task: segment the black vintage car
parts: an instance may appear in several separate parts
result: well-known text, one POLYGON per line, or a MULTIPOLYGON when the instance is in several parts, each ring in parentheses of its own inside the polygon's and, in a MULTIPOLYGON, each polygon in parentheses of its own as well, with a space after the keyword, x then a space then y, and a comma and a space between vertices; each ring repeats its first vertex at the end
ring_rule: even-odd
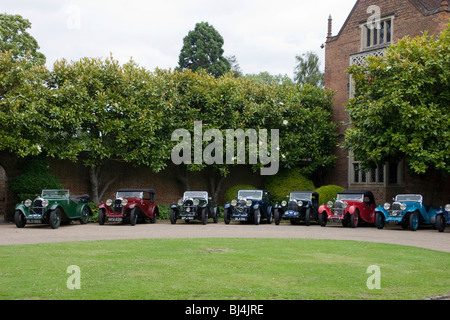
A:
POLYGON ((187 223, 193 220, 200 220, 203 224, 207 224, 209 218, 213 219, 213 223, 217 223, 219 218, 220 214, 219 208, 217 206, 208 195, 208 192, 204 191, 186 191, 184 194, 182 199, 178 200, 178 204, 172 204, 170 208, 170 220, 172 224, 176 224, 177 219, 183 220, 187 223))
POLYGON ((260 224, 261 220, 265 219, 267 223, 271 223, 273 219, 273 207, 271 199, 270 192, 266 190, 240 190, 238 192, 237 199, 232 200, 230 203, 225 204, 224 209, 224 220, 225 224, 229 224, 231 220, 243 222, 252 222, 257 225, 260 224))
POLYGON ((286 197, 290 199, 287 201, 285 200, 281 202, 281 205, 277 203, 274 210, 274 216, 275 224, 278 226, 281 220, 290 220, 291 224, 294 224, 300 221, 304 221, 307 226, 309 227, 311 220, 318 221, 318 217, 319 195, 317 192, 307 191, 293 191, 286 197))

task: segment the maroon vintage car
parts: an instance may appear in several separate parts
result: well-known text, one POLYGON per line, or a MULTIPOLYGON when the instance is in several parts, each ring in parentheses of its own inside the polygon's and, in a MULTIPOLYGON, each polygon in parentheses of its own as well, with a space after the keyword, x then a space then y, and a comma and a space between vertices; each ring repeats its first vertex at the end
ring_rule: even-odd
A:
POLYGON ((154 223, 159 215, 158 206, 154 203, 155 195, 155 191, 152 189, 119 189, 116 194, 115 200, 109 199, 104 203, 100 203, 98 207, 99 208, 98 219, 99 224, 102 225, 106 222, 127 222, 134 226, 138 220, 138 219, 142 221, 148 220, 152 223, 154 223))
POLYGON ((376 206, 373 193, 369 191, 347 190, 338 193, 337 198, 335 202, 330 201, 325 205, 321 205, 318 210, 319 216, 319 222, 321 226, 326 226, 327 221, 336 222, 342 222, 343 226, 345 227, 349 226, 354 228, 363 222, 371 225, 375 225, 375 210, 376 206))

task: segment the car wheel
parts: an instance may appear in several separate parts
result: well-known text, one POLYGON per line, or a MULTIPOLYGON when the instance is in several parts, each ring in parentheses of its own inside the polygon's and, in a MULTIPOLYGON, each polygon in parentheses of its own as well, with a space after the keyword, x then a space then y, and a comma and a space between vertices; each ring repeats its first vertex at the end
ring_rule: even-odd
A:
POLYGON ((280 216, 279 211, 280 210, 276 209, 274 211, 274 216, 275 224, 278 225, 279 225, 280 221, 280 216))
POLYGON ((137 217, 136 208, 132 208, 134 209, 131 209, 130 214, 130 222, 131 226, 135 226, 137 221, 137 217))
POLYGON ((419 216, 417 210, 409 215, 409 226, 411 231, 416 231, 418 229, 419 223, 419 216))
POLYGON ((170 209, 170 220, 171 224, 176 224, 177 219, 176 210, 174 209, 170 209))
POLYGON ((89 207, 85 206, 82 211, 82 215, 80 221, 81 224, 87 224, 89 219, 90 214, 90 210, 89 207))
POLYGON ((104 225, 106 220, 106 212, 104 208, 100 208, 102 209, 99 209, 98 216, 98 221, 99 225, 104 225))
POLYGON ((258 209, 254 211, 254 223, 255 225, 259 225, 260 223, 261 218, 261 214, 259 209, 258 209))
POLYGON ((267 224, 271 224, 273 220, 273 213, 272 211, 268 212, 267 223, 267 224))
POLYGON ((359 220, 359 212, 358 210, 354 210, 356 211, 351 215, 350 220, 350 225, 352 228, 356 228, 358 226, 359 220))
POLYGON ((218 207, 215 208, 215 213, 213 218, 213 222, 215 223, 219 223, 218 222, 220 215, 220 211, 218 207))
POLYGON ((206 208, 203 208, 201 214, 201 220, 203 225, 206 225, 208 221, 208 216, 206 208))
POLYGON ((320 226, 325 227, 327 223, 327 215, 326 211, 322 211, 324 212, 318 214, 318 218, 320 226))
POLYGON ((52 211, 51 211, 49 220, 51 228, 53 229, 57 229, 60 225, 61 221, 61 212, 59 208, 56 209, 52 211))
POLYGON ((435 225, 436 229, 440 232, 444 232, 445 228, 445 219, 443 214, 440 214, 436 216, 436 220, 435 225))
POLYGON ((375 226, 379 229, 383 229, 385 224, 385 219, 383 214, 379 212, 376 212, 375 217, 375 226))
POLYGON ((310 226, 310 218, 311 220, 310 213, 310 208, 308 208, 306 209, 305 218, 305 224, 306 226, 310 226))
POLYGON ((224 222, 225 224, 229 224, 231 220, 231 213, 230 209, 225 209, 224 214, 224 222))
POLYGON ((15 211, 14 219, 15 225, 16 223, 17 228, 22 228, 26 225, 26 221, 25 217, 21 211, 17 210, 18 211, 15 211))

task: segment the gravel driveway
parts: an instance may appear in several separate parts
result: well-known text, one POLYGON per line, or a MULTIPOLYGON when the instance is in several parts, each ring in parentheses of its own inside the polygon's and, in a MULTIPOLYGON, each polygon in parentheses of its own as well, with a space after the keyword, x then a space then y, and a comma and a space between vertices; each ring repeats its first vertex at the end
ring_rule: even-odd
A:
POLYGON ((299 225, 281 224, 277 226, 273 224, 249 225, 234 223, 227 225, 223 223, 203 225, 195 222, 188 224, 181 222, 173 225, 165 221, 152 224, 138 224, 133 227, 129 225, 109 224, 102 226, 96 223, 90 223, 86 225, 81 225, 77 222, 52 230, 48 225, 29 225, 21 229, 17 228, 14 223, 9 223, 2 221, 0 225, 0 245, 29 244, 74 241, 109 240, 119 239, 186 238, 284 238, 317 239, 348 240, 387 243, 412 246, 441 251, 450 252, 450 231, 448 227, 443 234, 430 227, 425 227, 415 232, 403 230, 399 226, 389 225, 383 230, 379 230, 373 227, 344 228, 340 223, 330 223, 325 227, 314 225, 309 226, 299 225))

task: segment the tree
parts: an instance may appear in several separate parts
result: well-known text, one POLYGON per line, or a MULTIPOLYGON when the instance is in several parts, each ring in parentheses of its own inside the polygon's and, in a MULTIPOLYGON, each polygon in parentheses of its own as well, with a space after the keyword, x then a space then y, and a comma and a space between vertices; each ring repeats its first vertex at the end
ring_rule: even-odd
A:
POLYGON ((197 23, 194 30, 189 32, 183 41, 183 45, 179 57, 179 65, 177 70, 189 69, 195 72, 201 69, 205 69, 208 74, 218 77, 230 71, 231 67, 230 63, 223 55, 224 52, 223 47, 224 42, 223 38, 215 28, 206 22, 200 22, 202 23, 197 23))
POLYGON ((294 71, 294 81, 300 84, 310 84, 319 87, 323 87, 324 83, 324 74, 320 70, 320 65, 319 58, 316 53, 309 51, 301 55, 296 55, 297 65, 294 71))
POLYGON ((362 161, 363 167, 367 169, 388 162, 395 162, 406 159, 410 169, 416 174, 423 174, 432 168, 446 174, 450 173, 450 36, 450 23, 437 39, 427 34, 414 38, 405 37, 388 48, 384 57, 369 57, 363 66, 352 66, 348 71, 354 78, 356 89, 354 97, 347 106, 350 117, 350 126, 346 133, 343 146, 353 152, 355 159, 362 161))
POLYGON ((39 46, 35 38, 29 34, 26 30, 32 27, 29 20, 25 19, 19 15, 10 15, 5 13, 0 15, 0 50, 5 51, 12 51, 13 58, 16 60, 25 58, 28 53, 31 57, 31 60, 38 65, 44 65, 46 61, 44 54, 38 52, 39 46))
POLYGON ((66 60, 57 61, 48 84, 53 93, 48 101, 49 119, 44 125, 48 134, 44 148, 49 156, 81 162, 89 169, 92 201, 98 203, 102 195, 115 180, 119 178, 119 172, 113 172, 105 181, 104 165, 111 162, 128 163, 135 165, 145 165, 158 172, 167 166, 168 152, 167 137, 158 134, 163 131, 163 122, 165 102, 163 98, 164 92, 159 91, 155 75, 140 67, 132 61, 122 66, 112 58, 104 60, 85 58, 69 64, 66 60))
POLYGON ((266 71, 262 72, 258 73, 260 74, 248 74, 245 76, 259 82, 265 82, 271 84, 283 84, 294 85, 294 83, 290 77, 286 74, 284 75, 280 74, 276 75, 271 75, 269 72, 266 71))

